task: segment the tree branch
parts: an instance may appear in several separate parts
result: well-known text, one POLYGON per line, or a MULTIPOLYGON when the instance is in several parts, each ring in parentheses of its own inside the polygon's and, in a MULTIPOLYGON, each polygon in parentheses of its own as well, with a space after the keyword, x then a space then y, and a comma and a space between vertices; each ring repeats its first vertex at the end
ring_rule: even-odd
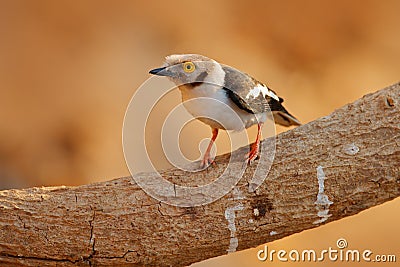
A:
MULTIPOLYGON (((182 208, 168 205, 151 198, 141 190, 131 177, 121 178, 106 182, 74 187, 49 187, 0 191, 0 265, 27 266, 118 265, 182 266, 237 250, 246 249, 348 216, 400 196, 400 83, 390 87, 364 97, 339 109, 327 116, 277 136, 275 158, 268 176, 263 184, 254 192, 249 191, 249 182, 255 170, 255 164, 247 168, 241 180, 229 194, 210 204, 198 207, 182 208)), ((217 157, 217 166, 198 173, 188 173, 178 170, 169 170, 162 172, 162 176, 178 184, 192 183, 202 184, 217 177, 224 169, 229 159, 229 154, 217 157)), ((263 169, 263 157, 257 167, 263 169)), ((153 174, 139 174, 150 179, 153 174)), ((245 153, 243 148, 234 153, 245 153)), ((268 146, 268 139, 262 142, 268 146)))

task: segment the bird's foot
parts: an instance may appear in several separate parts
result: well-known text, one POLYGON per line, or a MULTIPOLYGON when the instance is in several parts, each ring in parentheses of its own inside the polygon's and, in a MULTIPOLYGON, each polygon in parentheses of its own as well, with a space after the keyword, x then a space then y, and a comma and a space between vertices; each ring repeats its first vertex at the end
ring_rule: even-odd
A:
POLYGON ((206 168, 211 165, 214 164, 212 165, 216 164, 214 158, 213 159, 210 155, 210 153, 206 153, 203 158, 200 165, 201 168, 206 168))
POLYGON ((255 160, 259 158, 259 144, 257 143, 253 143, 255 144, 252 144, 250 152, 247 153, 245 157, 247 161, 248 164, 250 164, 255 160))

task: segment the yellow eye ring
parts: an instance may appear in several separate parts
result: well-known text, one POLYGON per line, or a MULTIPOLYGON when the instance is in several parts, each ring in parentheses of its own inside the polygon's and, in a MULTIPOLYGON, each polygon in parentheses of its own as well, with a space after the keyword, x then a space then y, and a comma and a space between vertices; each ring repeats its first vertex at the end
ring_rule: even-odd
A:
POLYGON ((183 70, 187 73, 192 73, 195 69, 196 68, 194 63, 190 62, 186 62, 184 63, 183 64, 183 70))

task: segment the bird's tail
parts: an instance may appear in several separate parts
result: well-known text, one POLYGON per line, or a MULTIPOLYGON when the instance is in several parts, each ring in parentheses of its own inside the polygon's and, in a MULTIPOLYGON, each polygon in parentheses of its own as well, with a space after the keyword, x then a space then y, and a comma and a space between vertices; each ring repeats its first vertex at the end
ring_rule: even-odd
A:
POLYGON ((297 119, 295 117, 285 110, 280 110, 282 111, 274 111, 272 112, 274 119, 275 123, 279 124, 280 125, 288 127, 291 126, 297 126, 301 125, 300 121, 297 119))

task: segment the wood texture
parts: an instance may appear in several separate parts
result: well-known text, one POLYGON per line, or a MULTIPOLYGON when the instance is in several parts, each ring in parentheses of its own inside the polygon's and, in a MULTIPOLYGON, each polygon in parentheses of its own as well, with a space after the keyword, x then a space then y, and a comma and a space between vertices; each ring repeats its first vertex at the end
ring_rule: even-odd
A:
MULTIPOLYGON (((90 266, 117 265, 182 266, 237 250, 249 248, 348 216, 398 197, 400 192, 400 84, 395 85, 366 96, 337 110, 330 115, 276 136, 276 155, 267 179, 255 192, 249 192, 249 181, 257 165, 248 166, 242 178, 232 192, 211 204, 197 207, 181 208, 168 205, 149 197, 139 188, 131 177, 121 178, 106 182, 74 187, 48 187, 0 191, 0 265, 27 266, 90 266), (332 202, 329 206, 321 194, 318 203, 319 181, 325 175, 323 195, 332 202)), ((187 173, 177 170, 169 170, 162 173, 165 178, 178 184, 204 183, 217 177, 225 168, 230 155, 223 155, 217 158, 218 165, 200 173, 187 173)), ((152 174, 139 174, 151 179, 152 174)), ((259 169, 265 166, 260 158, 259 169)), ((245 153, 243 148, 234 153, 245 153)), ((262 142, 268 147, 268 139, 262 142)))

